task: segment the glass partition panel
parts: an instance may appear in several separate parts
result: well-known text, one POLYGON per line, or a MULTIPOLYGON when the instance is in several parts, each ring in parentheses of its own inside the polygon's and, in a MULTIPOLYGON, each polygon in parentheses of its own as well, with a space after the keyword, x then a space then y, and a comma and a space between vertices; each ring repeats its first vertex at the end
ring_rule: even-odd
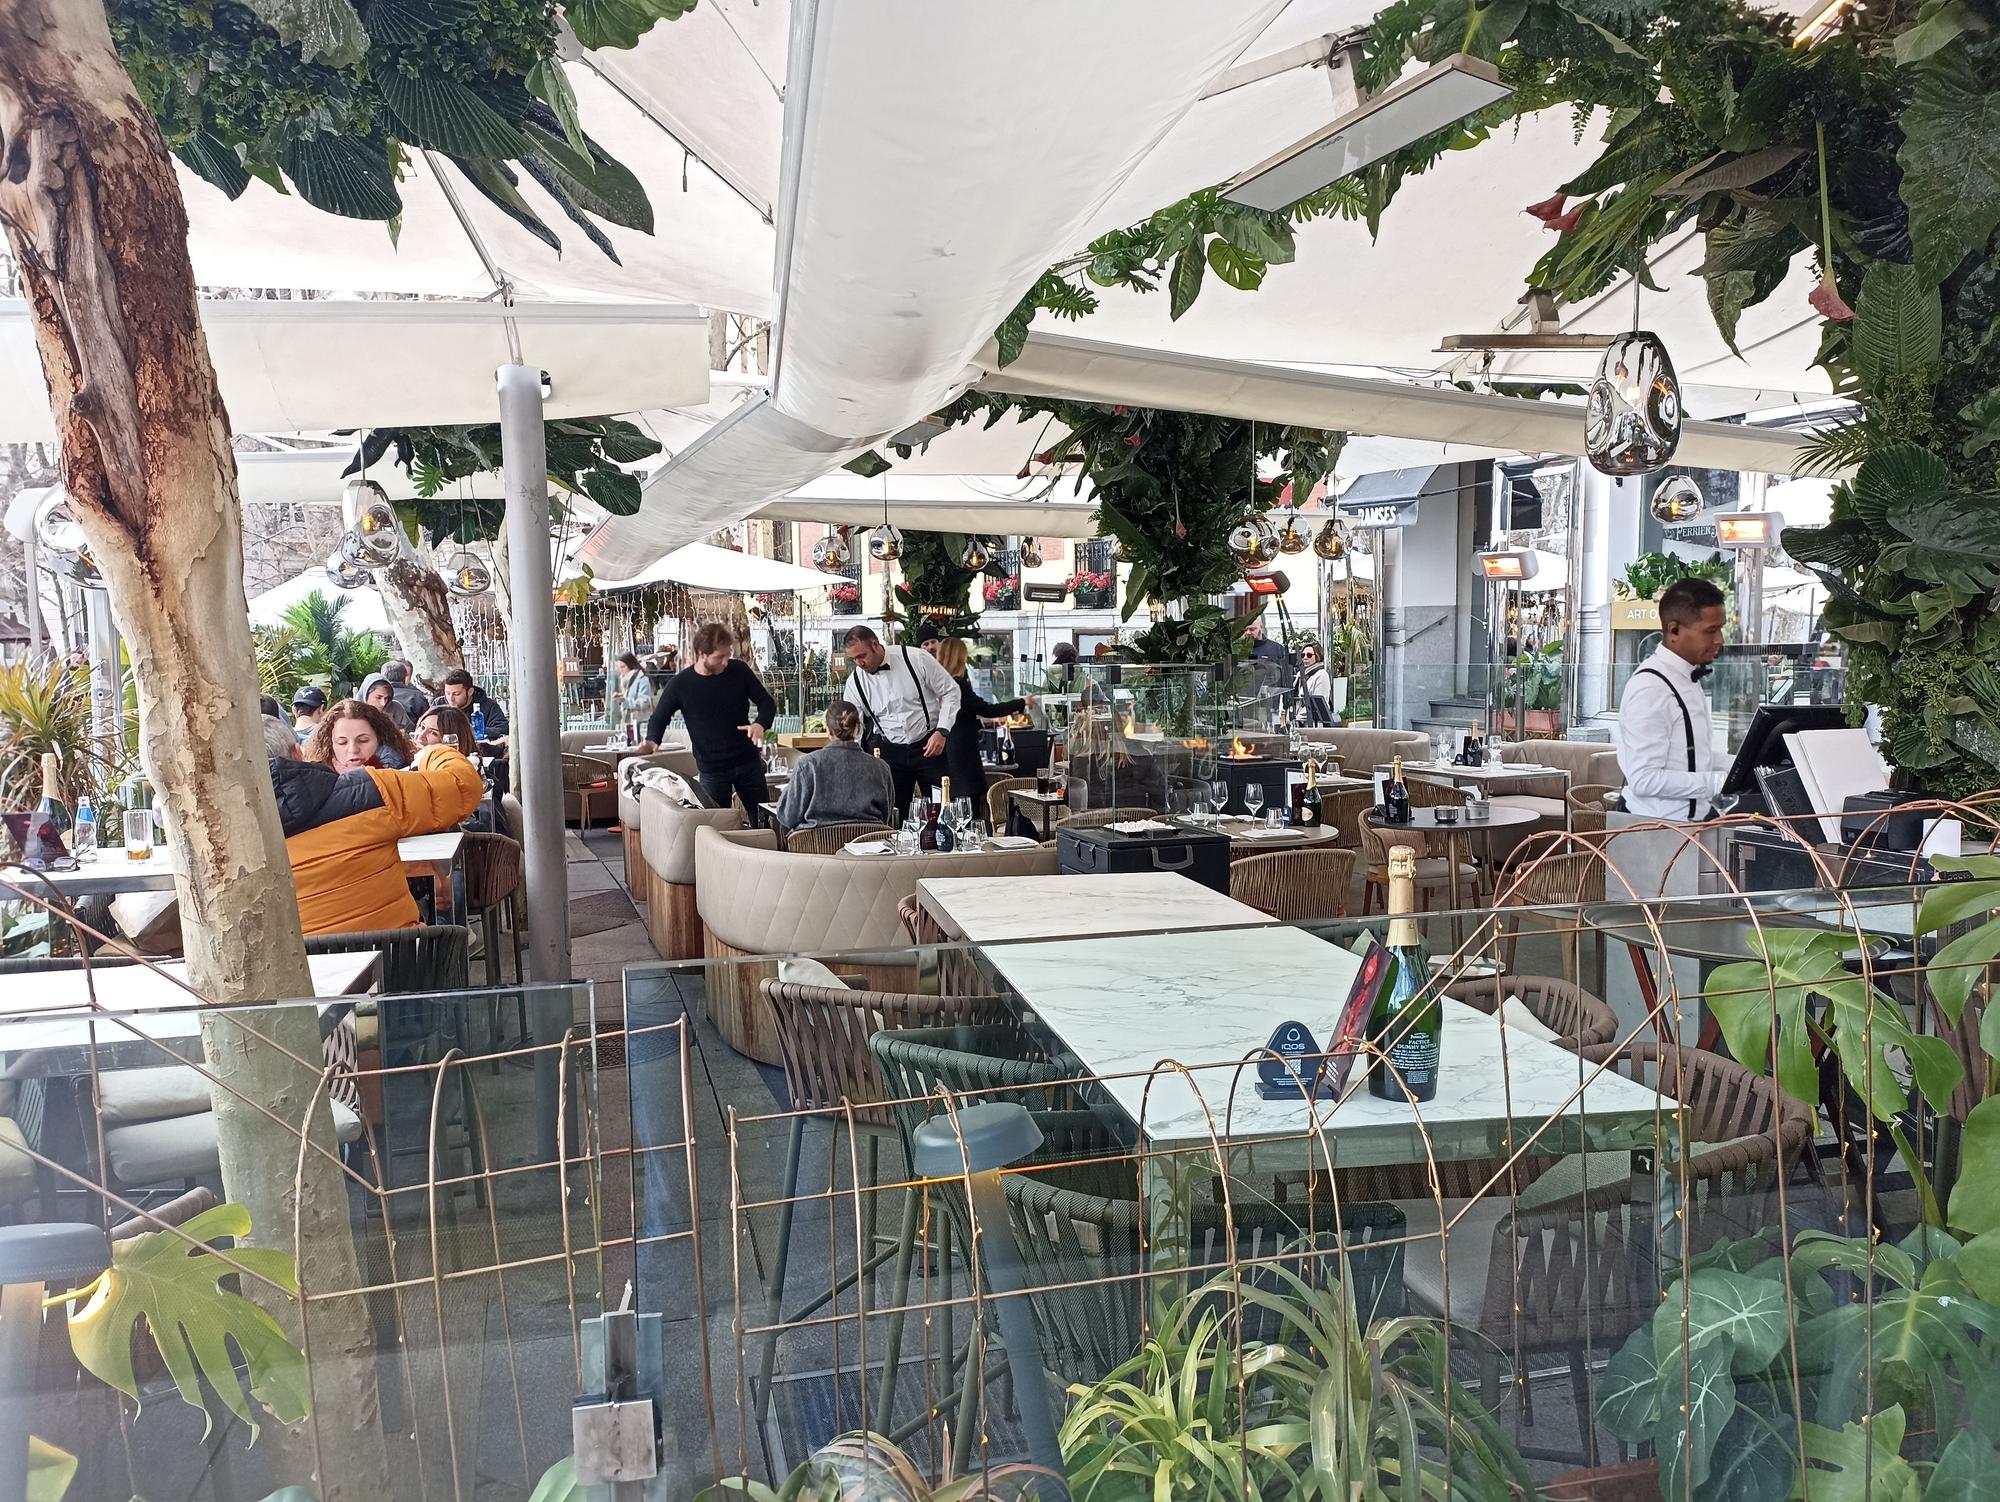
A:
MULTIPOLYGON (((1923 887, 1856 895, 1814 890, 1637 902, 1518 904, 1503 878, 1501 907, 1414 916, 1440 1024, 1436 1091, 1413 1101, 1393 1020, 1348 1035, 1341 1022, 1381 916, 1179 929, 1141 912, 1126 931, 1067 937, 1109 917, 1088 901, 1051 898, 1044 938, 902 944, 855 952, 634 966, 623 988, 631 1037, 682 1020, 701 1059, 693 1107, 632 1073, 634 1155, 696 1139, 704 1171, 690 1248, 729 1266, 708 1327, 722 1469, 773 1481, 849 1429, 890 1435, 927 1479, 1034 1460, 1063 1466, 1077 1494, 1103 1454, 1146 1459, 1148 1485, 1214 1437, 1209 1426, 1156 1430, 1140 1418, 1251 1401, 1257 1422, 1305 1424, 1325 1372, 1374 1372, 1362 1402, 1422 1414, 1416 1434, 1383 1440, 1408 1468, 1471 1465, 1453 1484, 1498 1499, 1515 1486, 1566 1495, 1624 1451, 1620 1497, 1669 1496, 1695 1432, 1670 1399, 1725 1317, 1770 1321, 1720 1372, 1762 1465, 1800 1468, 1789 1391, 1856 1427, 1909 1392, 1863 1348, 1902 1319, 1925 1264, 1955 1257, 1956 1242, 1915 1232, 1955 1156, 1977 1041, 1931 1008, 1941 946, 1987 913, 1926 933, 1923 887), (1782 1339, 1792 1327, 1862 1343, 1839 1369, 1782 1339), (1820 997, 1798 1008, 1787 992, 1814 965, 1820 997)), ((1941 1365, 1920 1401, 1957 1414, 1978 1379, 1975 1340, 1941 1365)), ((691 1270, 641 1248, 641 1309, 673 1297, 691 1270)), ((1876 1430, 1915 1467, 1943 1464, 1931 1441, 1876 1430)), ((2000 1314, 1944 1268, 1971 1328, 2000 1314)), ((1263 1490, 1307 1485, 1269 1448, 1263 1490)), ((1955 1443, 1964 1419, 1943 1417, 1936 1444, 1955 1443)))
POLYGON ((0 985, 0 1058, 5 1060, 0 1189, 11 1224, 0 1227, 0 1362, 21 1405, 0 1439, 0 1464, 13 1470, 75 1467, 69 1497, 313 1494, 313 1472, 368 1480, 383 1496, 465 1495, 490 1484, 524 1496, 569 1448, 568 1423, 546 1423, 549 1394, 577 1394, 579 1338, 606 1310, 606 1257, 630 1256, 630 1226, 606 1188, 607 1137, 623 1137, 622 1109, 607 1114, 597 1086, 606 1043, 596 1033, 589 985, 318 998, 261 1005, 205 1005, 154 968, 100 958, 90 967, 14 971, 0 985), (298 1425, 296 1440, 273 1441, 272 1425, 298 1425))

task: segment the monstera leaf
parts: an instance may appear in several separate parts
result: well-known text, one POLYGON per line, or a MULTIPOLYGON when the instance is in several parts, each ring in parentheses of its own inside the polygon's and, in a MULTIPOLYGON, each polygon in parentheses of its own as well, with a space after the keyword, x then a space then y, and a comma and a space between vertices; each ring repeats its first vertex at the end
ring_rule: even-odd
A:
POLYGON ((297 1292, 296 1269, 289 1253, 237 1245, 225 1259, 208 1248, 189 1245, 227 1236, 241 1242, 252 1226, 243 1206, 223 1203, 189 1220, 178 1231, 150 1232, 113 1245, 112 1265, 80 1295, 85 1301, 68 1316, 71 1344, 79 1363, 108 1385, 136 1399, 139 1390, 131 1356, 135 1327, 143 1323, 184 1401, 207 1414, 201 1390, 203 1380, 255 1434, 257 1423, 235 1366, 238 1352, 247 1369, 249 1393, 282 1422, 295 1423, 307 1416, 308 1404, 304 1359, 274 1319, 246 1297, 219 1286, 242 1267, 291 1293, 297 1292))

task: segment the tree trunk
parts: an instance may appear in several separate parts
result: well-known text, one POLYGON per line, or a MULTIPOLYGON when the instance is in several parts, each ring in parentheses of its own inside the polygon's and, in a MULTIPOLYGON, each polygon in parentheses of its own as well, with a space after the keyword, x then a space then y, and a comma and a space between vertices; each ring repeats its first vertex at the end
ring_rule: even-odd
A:
POLYGON ((445 673, 464 666, 462 647, 450 611, 448 590, 441 576, 423 559, 406 555, 374 571, 375 584, 403 652, 413 665, 416 684, 436 694, 441 692, 445 673))
MULTIPOLYGON (((256 711, 256 674, 243 585, 239 500, 228 426, 198 316, 183 204, 161 137, 116 57, 100 0, 0 0, 0 214, 29 302, 73 505, 105 578, 130 649, 140 702, 142 759, 159 788, 184 874, 177 888, 192 984, 212 1002, 241 1003, 311 995, 297 908, 256 711)), ((309 1006, 261 1011, 251 1038, 239 1013, 204 1019, 225 1191, 250 1211, 257 1244, 297 1249, 301 1287, 319 1294, 359 1285, 345 1189, 331 1160, 307 1155, 300 1194, 293 1193, 298 1137, 284 1121, 304 1121, 320 1067, 316 1011, 309 1006)), ((300 1432, 287 1438, 288 1482, 305 1482, 317 1451, 323 1498, 388 1496, 371 1327, 359 1297, 315 1304, 310 1329, 317 1448, 300 1432)), ((271 1310, 297 1338, 300 1310, 287 1298, 270 1295, 271 1310)), ((313 1142, 334 1146, 324 1097, 309 1120, 313 1142)))

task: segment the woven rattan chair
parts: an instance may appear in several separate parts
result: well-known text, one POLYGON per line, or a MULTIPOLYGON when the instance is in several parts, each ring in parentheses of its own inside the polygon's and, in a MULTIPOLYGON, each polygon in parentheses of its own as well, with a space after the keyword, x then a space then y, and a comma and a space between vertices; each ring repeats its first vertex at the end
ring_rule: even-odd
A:
POLYGON ((1330 791, 1322 794, 1322 822, 1335 833, 1332 842, 1335 848, 1359 852, 1362 847, 1361 831, 1367 813, 1374 803, 1372 789, 1362 788, 1330 791))
POLYGON ((1102 827, 1111 823, 1160 818, 1159 812, 1149 807, 1129 806, 1087 811, 1070 815, 1061 821, 1065 827, 1074 828, 1102 827))
POLYGON ((1571 832, 1580 833, 1602 832, 1606 827, 1606 816, 1609 810, 1608 797, 1619 790, 1608 784, 1574 784, 1568 788, 1565 797, 1568 807, 1571 832))
POLYGON ((1524 1006, 1529 1014, 1556 1035, 1552 1042, 1571 1051, 1614 1042, 1618 1028, 1616 1016, 1606 1002, 1570 981, 1558 977, 1507 973, 1503 975, 1468 977, 1447 988, 1445 995, 1490 1016, 1497 1012, 1503 998, 1524 1006))
MULTIPOLYGON (((1478 867, 1469 863, 1461 864, 1455 877, 1446 858, 1427 854, 1428 844, 1425 833, 1381 829, 1368 822, 1365 809, 1357 821, 1365 870, 1363 904, 1364 913, 1373 911, 1378 899, 1386 909, 1388 852, 1392 845, 1411 844, 1417 851, 1415 883, 1419 907, 1429 909, 1433 892, 1451 893, 1456 885, 1462 891, 1467 882, 1475 895, 1478 890, 1478 867)), ((1413 807, 1464 807, 1470 798, 1465 790, 1444 784, 1405 778, 1413 807)))
POLYGON ((902 898, 898 904, 898 917, 912 941, 919 944, 934 945, 948 942, 940 925, 921 904, 921 899, 914 893, 902 898))
MULTIPOLYGON (((874 1244, 880 1147, 892 1124, 882 1079, 871 1052, 871 1040, 886 1028, 990 1022, 1005 1015, 1005 1004, 992 997, 942 997, 811 985, 772 979, 762 982, 762 994, 771 1008, 787 1083, 790 1122, 776 1250, 768 1280, 764 1324, 778 1325, 791 1242, 807 1113, 852 1111, 846 1118, 867 1138, 866 1191, 860 1209, 866 1256, 860 1267, 809 1305, 787 1317, 786 1324, 809 1317, 887 1258, 874 1244)), ((763 1353, 757 1401, 759 1422, 768 1413, 777 1339, 775 1328, 763 1353)), ((914 1239, 916 1218, 906 1210, 904 1224, 914 1239)), ((844 1119, 834 1115, 831 1123, 837 1135, 844 1119)))
POLYGON ((1004 777, 989 784, 986 790, 986 803, 989 828, 996 834, 1005 833, 1012 807, 1011 793, 1018 790, 1032 790, 1036 785, 1035 777, 1004 777))
MULTIPOLYGON (((1492 1342, 1483 1385, 1495 1396, 1503 1351, 1524 1374, 1554 1355, 1568 1364, 1579 1412, 1590 1413, 1590 1364, 1657 1313, 1660 1255, 1673 1263, 1725 1241, 1753 1234, 1776 1222, 1777 1194, 1808 1148, 1813 1122, 1812 1108, 1783 1094, 1773 1081, 1721 1056, 1674 1044, 1642 1043, 1586 1046, 1580 1060, 1585 1071, 1604 1065, 1683 1105, 1688 1136, 1682 1161, 1663 1153, 1657 1198, 1635 1195, 1625 1153, 1566 1157, 1512 1202, 1504 1194, 1481 1205, 1446 1201, 1445 1217, 1458 1217, 1444 1248, 1451 1262, 1451 1309, 1442 1308, 1436 1201, 1407 1207, 1413 1236, 1406 1263, 1414 1302, 1478 1330, 1492 1342)), ((1598 1445, 1593 1425, 1584 1425, 1582 1459, 1595 1465, 1598 1445)))
MULTIPOLYGON (((499 940, 503 909, 511 911, 513 898, 523 879, 523 852, 519 843, 504 835, 474 832, 465 834, 461 848, 466 910, 482 930, 487 986, 499 987, 503 979, 499 940)), ((521 976, 521 937, 518 927, 512 931, 515 977, 521 976)))
MULTIPOLYGON (((1605 900, 1605 865, 1601 851, 1576 848, 1559 834, 1534 835, 1517 850, 1511 872, 1496 881, 1497 926, 1505 968, 1514 969, 1522 930, 1528 928, 1554 933, 1561 941, 1565 974, 1581 976, 1581 942, 1585 925, 1575 905, 1605 900)), ((1597 977, 1603 977, 1604 940, 1602 931, 1591 929, 1597 977)))
POLYGON ((1245 857, 1230 865, 1230 897, 1286 922, 1310 921, 1344 916, 1357 858, 1355 851, 1326 847, 1279 851, 1245 857))
POLYGON ((870 836, 885 836, 894 832, 886 826, 862 821, 851 821, 799 828, 785 834, 784 848, 795 853, 837 854, 849 841, 870 836))
POLYGON ((612 817, 616 817, 617 800, 616 771, 612 763, 579 753, 560 752, 564 795, 566 804, 574 800, 577 818, 582 830, 589 831, 592 827, 593 818, 601 807, 609 810, 612 817))

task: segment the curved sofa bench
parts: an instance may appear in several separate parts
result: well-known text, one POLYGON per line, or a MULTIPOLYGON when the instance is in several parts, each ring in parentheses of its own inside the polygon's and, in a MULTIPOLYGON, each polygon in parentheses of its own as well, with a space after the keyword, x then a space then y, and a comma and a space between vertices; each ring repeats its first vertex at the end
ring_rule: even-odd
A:
MULTIPOLYGON (((924 878, 1048 875, 1056 871, 1056 846, 993 853, 916 855, 888 858, 778 851, 771 830, 724 831, 703 826, 693 834, 696 899, 705 957, 719 961, 772 956, 759 962, 714 964, 707 968, 706 989, 710 1017, 729 1046, 763 1063, 781 1062, 773 1020, 760 983, 776 975, 776 956, 901 948, 909 942, 896 909, 924 878)), ((865 975, 868 988, 889 991, 914 991, 916 972, 912 963, 841 964, 840 970, 865 975)))
POLYGON ((739 830, 743 821, 742 809, 733 802, 728 808, 684 808, 657 788, 638 789, 640 857, 628 870, 628 885, 634 885, 635 901, 642 890, 648 935, 663 960, 697 959, 703 956, 702 922, 696 906, 695 838, 702 829, 739 830))

